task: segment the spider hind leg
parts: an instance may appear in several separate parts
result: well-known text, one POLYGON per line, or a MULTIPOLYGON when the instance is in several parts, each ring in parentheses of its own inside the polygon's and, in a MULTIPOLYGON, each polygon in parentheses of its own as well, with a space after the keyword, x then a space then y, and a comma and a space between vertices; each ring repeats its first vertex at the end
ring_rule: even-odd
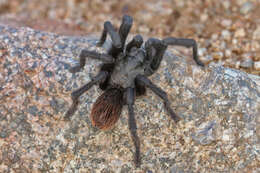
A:
POLYGON ((142 75, 138 75, 136 78, 137 81, 141 83, 145 86, 149 88, 164 101, 164 105, 168 115, 176 122, 178 122, 180 120, 179 115, 178 117, 172 109, 171 108, 169 99, 168 101, 168 97, 167 93, 160 88, 158 87, 154 84, 146 77, 142 75))
POLYGON ((102 90, 106 90, 109 86, 109 82, 111 75, 112 71, 113 73, 114 65, 116 64, 110 63, 108 64, 103 64, 101 67, 101 71, 105 71, 108 72, 108 76, 107 76, 106 80, 99 83, 99 88, 102 90))
POLYGON ((84 85, 78 89, 76 91, 72 92, 71 97, 73 102, 71 106, 67 112, 66 113, 64 119, 68 120, 74 114, 77 109, 79 102, 79 98, 83 93, 87 91, 93 86, 101 82, 105 81, 108 76, 108 72, 104 71, 101 71, 98 75, 93 78, 90 82, 84 85))
POLYGON ((128 121, 129 129, 131 134, 132 140, 134 144, 135 148, 134 162, 135 162, 136 167, 139 167, 141 163, 140 152, 140 140, 137 134, 137 127, 136 122, 133 105, 134 105, 135 97, 135 93, 134 88, 129 87, 129 88, 126 89, 126 103, 128 107, 128 121))
POLYGON ((135 86, 136 94, 137 98, 139 96, 145 95, 146 94, 146 90, 145 85, 144 85, 138 81, 136 79, 135 81, 135 86))

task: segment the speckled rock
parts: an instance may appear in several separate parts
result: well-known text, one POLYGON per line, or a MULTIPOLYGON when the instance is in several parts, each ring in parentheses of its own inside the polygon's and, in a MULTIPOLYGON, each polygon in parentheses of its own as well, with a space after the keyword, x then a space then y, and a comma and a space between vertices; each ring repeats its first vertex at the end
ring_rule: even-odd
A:
POLYGON ((169 51, 165 56, 157 73, 152 76, 151 80, 167 92, 172 103, 172 107, 182 119, 177 125, 165 114, 161 100, 148 90, 147 95, 136 99, 135 109, 138 131, 141 142, 141 151, 142 163, 141 168, 136 169, 132 161, 132 156, 134 149, 127 126, 127 111, 124 109, 118 122, 113 130, 104 132, 92 127, 89 118, 91 107, 95 100, 102 92, 98 87, 94 87, 81 97, 81 103, 79 109, 69 122, 63 120, 64 114, 71 103, 70 93, 89 81, 96 74, 101 63, 95 60, 88 60, 85 69, 76 74, 69 73, 68 69, 77 63, 79 53, 83 48, 94 49, 104 52, 102 48, 95 48, 96 41, 94 37, 70 37, 37 31, 27 28, 13 28, 0 25, 0 163, 0 172, 252 172, 260 172, 260 117, 260 78, 240 71, 213 65, 204 69, 195 65, 191 57, 177 57, 169 51))
POLYGON ((243 3, 240 9, 240 13, 245 15, 246 14, 250 12, 253 8, 254 7, 253 4, 254 3, 252 3, 248 1, 248 2, 243 3))

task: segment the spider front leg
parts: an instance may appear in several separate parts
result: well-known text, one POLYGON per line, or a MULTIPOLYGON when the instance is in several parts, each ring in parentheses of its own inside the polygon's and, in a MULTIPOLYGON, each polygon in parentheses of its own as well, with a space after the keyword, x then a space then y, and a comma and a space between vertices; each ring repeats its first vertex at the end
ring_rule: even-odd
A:
POLYGON ((184 46, 190 48, 188 47, 192 47, 193 49, 193 58, 197 64, 198 65, 202 66, 203 68, 204 64, 198 59, 197 50, 197 45, 196 41, 192 39, 180 38, 169 37, 164 39, 163 38, 163 42, 168 45, 184 46))
POLYGON ((165 108, 169 116, 176 122, 178 122, 180 119, 174 112, 171 108, 170 105, 170 103, 168 99, 167 93, 165 92, 154 84, 146 77, 142 75, 138 75, 136 78, 137 81, 142 84, 149 88, 157 95, 162 99, 163 99, 165 108))
POLYGON ((143 42, 143 39, 141 35, 137 35, 127 44, 126 48, 126 52, 130 52, 131 48, 136 47, 136 48, 140 48, 143 42))
POLYGON ((122 46, 122 50, 124 48, 125 42, 130 30, 132 26, 133 20, 131 16, 125 15, 124 14, 122 21, 122 23, 119 29, 119 35, 121 39, 122 46))
POLYGON ((155 38, 151 38, 146 41, 145 46, 146 53, 147 53, 145 61, 146 61, 147 67, 145 70, 145 75, 148 76, 152 75, 159 67, 162 60, 164 54, 167 48, 167 45, 162 42, 161 40, 155 38))
POLYGON ((82 50, 79 57, 80 57, 80 64, 71 68, 70 71, 71 73, 75 73, 78 72, 85 66, 86 60, 87 57, 100 60, 106 63, 112 63, 114 62, 114 58, 111 56, 107 54, 103 54, 95 52, 96 51, 82 50))
POLYGON ((111 23, 112 22, 107 21, 104 23, 104 27, 103 32, 99 41, 97 44, 97 46, 102 46, 104 43, 106 39, 107 35, 107 32, 110 36, 112 41, 113 46, 116 48, 120 48, 122 47, 122 43, 119 35, 116 31, 111 23))
POLYGON ((126 103, 128 107, 128 117, 129 131, 130 129, 132 139, 134 143, 135 149, 135 155, 134 160, 136 167, 139 167, 141 163, 140 154, 140 142, 139 138, 137 134, 137 127, 135 118, 133 104, 134 106, 135 94, 135 89, 130 87, 126 89, 126 103))
POLYGON ((121 26, 120 26, 118 34, 120 38, 119 38, 121 41, 121 47, 115 47, 112 43, 112 47, 108 50, 108 54, 113 56, 114 57, 118 57, 119 54, 124 52, 124 48, 126 39, 132 26, 133 21, 132 17, 128 16, 129 15, 124 15, 123 17, 121 26))
POLYGON ((94 77, 91 81, 80 88, 73 92, 72 91, 71 97, 73 102, 71 106, 67 112, 64 118, 64 119, 68 119, 67 120, 74 114, 77 109, 78 103, 79 105, 79 101, 78 99, 82 94, 88 90, 94 85, 105 81, 109 74, 105 71, 101 71, 98 75, 94 77))

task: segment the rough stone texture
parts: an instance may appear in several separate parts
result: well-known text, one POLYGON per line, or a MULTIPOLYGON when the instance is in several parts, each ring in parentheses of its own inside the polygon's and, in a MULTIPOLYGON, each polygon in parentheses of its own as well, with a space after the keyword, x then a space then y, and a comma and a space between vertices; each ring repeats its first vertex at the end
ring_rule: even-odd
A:
POLYGON ((255 66, 245 67, 243 62, 248 59, 243 55, 250 54, 249 58, 254 63, 260 60, 260 0, 224 0, 220 1, 206 0, 194 0, 190 1, 174 0, 165 0, 161 1, 155 0, 144 1, 136 0, 123 0, 125 1, 111 0, 107 1, 101 0, 94 0, 90 1, 84 0, 46 0, 39 2, 39 0, 0 0, 0 23, 15 23, 19 22, 21 26, 31 27, 40 30, 49 31, 57 33, 70 34, 100 33, 103 28, 104 21, 110 20, 114 26, 118 27, 121 23, 122 17, 125 14, 131 15, 134 19, 134 23, 131 32, 161 38, 170 36, 196 39, 200 48, 208 48, 200 56, 202 60, 205 64, 220 64, 226 67, 234 68, 252 74, 260 76, 260 70, 255 66))
MULTIPOLYGON (((135 170, 132 160, 132 155, 134 148, 129 135, 127 123, 127 112, 125 108, 114 130, 104 132, 92 127, 89 118, 89 112, 94 101, 102 92, 98 87, 94 87, 81 97, 81 105, 71 121, 64 121, 63 117, 71 102, 70 97, 71 92, 87 82, 98 72, 98 66, 102 63, 90 59, 84 70, 76 74, 69 73, 68 68, 77 62, 79 53, 82 48, 94 49, 96 40, 92 37, 70 37, 37 31, 27 28, 14 28, 0 25, 0 145, 0 172, 141 172, 260 172, 260 78, 240 71, 219 66, 213 66, 203 69, 195 65, 190 56, 178 57, 169 52, 165 56, 160 69, 151 77, 152 81, 163 88, 169 95, 173 108, 182 119, 178 124, 174 124, 165 113, 160 99, 148 90, 147 95, 136 100, 135 108, 138 130, 141 142, 141 148, 142 164, 140 169, 135 170)), ((177 51, 172 49, 173 54, 177 51)))

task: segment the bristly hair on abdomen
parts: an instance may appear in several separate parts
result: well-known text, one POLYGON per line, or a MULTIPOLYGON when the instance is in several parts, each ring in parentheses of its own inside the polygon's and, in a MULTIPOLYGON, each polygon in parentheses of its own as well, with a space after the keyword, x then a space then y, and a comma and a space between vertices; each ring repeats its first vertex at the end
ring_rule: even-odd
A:
POLYGON ((120 116, 122 110, 123 104, 123 93, 122 89, 118 88, 110 88, 105 91, 101 96, 99 96, 93 106, 91 113, 91 117, 92 125, 99 128, 100 129, 104 130, 108 130, 114 127, 115 124, 118 120, 120 116))

